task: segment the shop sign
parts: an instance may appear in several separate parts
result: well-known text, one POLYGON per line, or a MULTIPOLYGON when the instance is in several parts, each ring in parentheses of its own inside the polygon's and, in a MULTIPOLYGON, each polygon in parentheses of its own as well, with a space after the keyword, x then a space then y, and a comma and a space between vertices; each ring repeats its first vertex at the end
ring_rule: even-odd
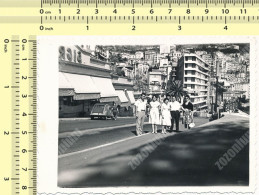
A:
POLYGON ((60 46, 59 49, 59 60, 63 60, 76 63, 82 63, 82 55, 80 51, 79 51, 75 48, 60 46))

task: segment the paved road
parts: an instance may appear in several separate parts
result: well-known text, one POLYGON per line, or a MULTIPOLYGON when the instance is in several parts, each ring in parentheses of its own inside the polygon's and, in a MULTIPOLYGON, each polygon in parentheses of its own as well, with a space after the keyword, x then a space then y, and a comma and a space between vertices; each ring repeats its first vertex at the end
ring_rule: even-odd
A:
MULTIPOLYGON (((111 121, 100 120, 74 121, 70 121, 70 123, 62 121, 60 127, 60 131, 63 132, 74 129, 81 129, 84 131, 84 135, 79 138, 78 140, 65 150, 61 152, 64 154, 69 153, 86 149, 114 142, 120 140, 125 139, 136 136, 135 131, 135 119, 129 118, 120 118, 115 121, 109 120, 111 121), (106 130, 106 128, 99 130, 93 129, 93 127, 99 128, 101 127, 105 127, 105 123, 109 128, 112 124, 112 122, 114 127, 122 124, 124 125, 128 123, 130 124, 134 124, 134 126, 106 130)), ((208 119, 202 118, 195 118, 195 122, 196 126, 198 126, 207 122, 208 122, 208 119)), ((151 125, 147 123, 144 127, 144 133, 148 133, 152 131, 151 125)), ((67 138, 62 136, 62 139, 59 139, 59 143, 64 143, 67 138)), ((180 124, 180 129, 185 130, 182 124, 180 124)), ((161 126, 159 130, 161 133, 161 126)))
POLYGON ((59 125, 59 133, 72 131, 77 130, 82 130, 89 129, 100 128, 116 126, 128 124, 133 124, 137 121, 136 120, 134 117, 130 117, 128 118, 119 118, 116 120, 110 120, 112 119, 104 120, 89 120, 91 119, 83 120, 60 120, 59 125))
POLYGON ((199 186, 222 185, 226 186, 235 185, 249 185, 249 145, 244 146, 240 152, 220 171, 215 163, 228 149, 232 147, 236 140, 243 136, 249 129, 249 118, 235 115, 227 115, 221 119, 206 124, 196 128, 179 133, 168 133, 165 138, 159 135, 147 134, 140 136, 129 137, 121 141, 102 147, 91 147, 87 149, 59 156, 59 167, 58 186, 63 187, 79 187, 102 186, 193 186, 199 186), (142 156, 148 147, 150 152, 146 156, 142 156), (157 147, 153 151, 149 148, 156 143, 157 147), (138 158, 140 153, 142 159, 138 158), (132 168, 132 162, 135 167, 132 168))

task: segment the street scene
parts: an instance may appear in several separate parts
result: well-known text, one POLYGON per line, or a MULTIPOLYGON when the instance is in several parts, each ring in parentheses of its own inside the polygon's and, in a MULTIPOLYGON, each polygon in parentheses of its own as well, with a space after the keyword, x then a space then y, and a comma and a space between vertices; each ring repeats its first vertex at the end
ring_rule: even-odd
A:
POLYGON ((232 44, 167 45, 91 45, 59 46, 59 128, 58 161, 58 186, 66 188, 77 188, 107 186, 249 186, 249 143, 250 75, 249 65, 250 61, 250 44, 232 44))

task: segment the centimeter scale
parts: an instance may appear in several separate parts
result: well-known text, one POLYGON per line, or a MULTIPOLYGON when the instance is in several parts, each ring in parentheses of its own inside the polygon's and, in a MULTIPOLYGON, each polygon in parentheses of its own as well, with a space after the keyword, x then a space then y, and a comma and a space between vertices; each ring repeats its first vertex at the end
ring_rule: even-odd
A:
POLYGON ((3 161, 0 173, 0 189, 7 194, 37 195, 37 74, 37 46, 36 35, 150 35, 157 34, 170 35, 174 34, 179 35, 216 35, 259 34, 259 30, 256 26, 259 22, 259 0, 134 0, 20 0, 0 0, 0 27, 1 31, 0 38, 0 49, 1 67, 0 76, 1 106, 2 110, 1 114, 0 151, 3 161))

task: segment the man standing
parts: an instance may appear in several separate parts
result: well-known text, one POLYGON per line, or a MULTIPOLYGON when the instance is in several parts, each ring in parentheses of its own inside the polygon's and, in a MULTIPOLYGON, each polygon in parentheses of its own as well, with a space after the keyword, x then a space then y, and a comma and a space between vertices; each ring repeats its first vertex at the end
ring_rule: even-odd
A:
POLYGON ((147 105, 146 94, 144 93, 142 93, 141 96, 142 97, 135 102, 136 110, 135 108, 136 112, 136 133, 137 135, 141 135, 143 131, 143 127, 146 113, 147 105))
POLYGON ((174 95, 172 98, 172 102, 170 102, 171 116, 171 129, 173 132, 174 122, 175 120, 176 126, 176 131, 179 131, 179 123, 180 113, 181 105, 177 100, 176 102, 176 98, 174 95))

